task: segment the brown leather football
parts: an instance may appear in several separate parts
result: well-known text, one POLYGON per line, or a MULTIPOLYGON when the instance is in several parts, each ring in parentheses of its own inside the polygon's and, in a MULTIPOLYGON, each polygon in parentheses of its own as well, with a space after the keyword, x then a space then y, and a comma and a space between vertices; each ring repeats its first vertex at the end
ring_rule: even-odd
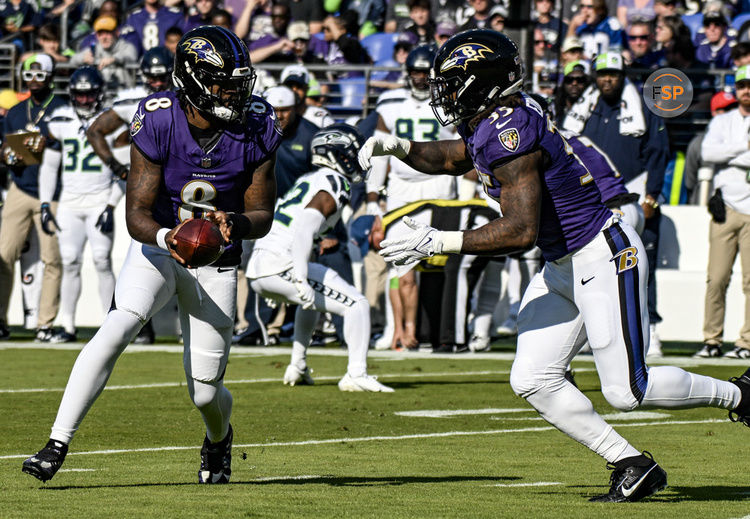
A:
POLYGON ((177 242, 175 249, 182 258, 186 260, 188 266, 197 267, 209 265, 217 260, 221 255, 224 249, 224 240, 218 226, 206 219, 194 219, 185 223, 173 237, 177 242))

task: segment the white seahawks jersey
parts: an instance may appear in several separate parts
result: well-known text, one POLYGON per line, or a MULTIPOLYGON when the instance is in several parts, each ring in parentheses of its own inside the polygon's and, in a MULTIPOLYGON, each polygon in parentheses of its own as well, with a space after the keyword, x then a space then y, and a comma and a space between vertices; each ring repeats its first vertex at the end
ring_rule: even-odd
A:
MULTIPOLYGON (((60 143, 62 156, 61 167, 61 177, 63 192, 69 194, 88 194, 108 192, 114 182, 113 176, 110 168, 104 165, 91 146, 86 136, 86 131, 94 117, 88 120, 83 120, 78 117, 72 106, 62 106, 53 111, 47 120, 50 135, 60 143)), ((106 137, 111 147, 116 135, 106 137)))
POLYGON ((132 121, 133 117, 136 113, 139 102, 149 94, 145 87, 141 86, 136 86, 136 87, 124 89, 119 91, 117 96, 113 102, 112 108, 121 120, 128 124, 132 121))
MULTIPOLYGON (((435 117, 432 109, 429 104, 430 99, 420 100, 413 97, 409 89, 403 88, 390 91, 380 97, 376 109, 391 134, 407 139, 419 142, 442 140, 455 138, 454 130, 442 126, 435 117)), ((417 171, 393 156, 389 161, 390 167, 390 172, 404 180, 417 181, 423 181, 434 179, 434 175, 428 175, 417 171)))
POLYGON ((331 115, 329 111, 324 108, 316 106, 308 106, 303 116, 307 120, 318 126, 320 129, 336 123, 334 119, 331 115))
POLYGON ((340 217, 342 208, 349 203, 351 193, 349 181, 342 175, 336 171, 328 168, 322 168, 318 170, 304 175, 297 180, 284 197, 277 201, 272 226, 267 235, 255 241, 254 248, 272 251, 276 254, 276 261, 272 264, 259 265, 251 260, 248 265, 248 277, 254 278, 266 276, 282 272, 292 267, 291 251, 294 246, 294 238, 291 228, 293 220, 301 217, 303 211, 317 193, 321 191, 329 193, 336 202, 336 211, 330 216, 325 221, 317 231, 315 236, 316 240, 334 226, 340 217))

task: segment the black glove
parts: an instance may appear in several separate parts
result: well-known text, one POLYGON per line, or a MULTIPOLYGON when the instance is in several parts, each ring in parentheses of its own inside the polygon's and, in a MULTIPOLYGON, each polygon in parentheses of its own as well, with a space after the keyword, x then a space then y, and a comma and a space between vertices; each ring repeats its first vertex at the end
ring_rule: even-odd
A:
POLYGON ((129 168, 118 161, 112 156, 107 162, 107 166, 112 170, 113 175, 123 180, 126 180, 129 172, 129 168))
POLYGON ((712 215, 713 219, 716 223, 724 223, 726 220, 726 208, 724 203, 722 194, 721 189, 717 189, 713 196, 709 199, 708 204, 708 212, 712 215))
POLYGON ((44 202, 41 206, 41 223, 42 229, 46 234, 51 235, 55 234, 55 229, 59 231, 60 228, 54 216, 51 211, 49 203, 44 202), (50 227, 54 225, 54 228, 50 227))
POLYGON ((112 233, 114 228, 114 224, 113 209, 114 209, 111 205, 107 205, 103 212, 100 215, 95 225, 102 233, 107 234, 112 233))

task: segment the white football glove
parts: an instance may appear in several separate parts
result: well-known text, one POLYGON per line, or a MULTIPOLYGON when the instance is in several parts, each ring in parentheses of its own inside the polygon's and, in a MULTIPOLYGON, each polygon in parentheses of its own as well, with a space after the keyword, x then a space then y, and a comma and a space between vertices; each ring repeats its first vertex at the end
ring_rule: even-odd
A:
POLYGON ((297 294, 301 301, 301 307, 306 310, 311 308, 314 303, 314 291, 311 285, 306 281, 300 280, 298 279, 293 282, 297 291, 297 294))
POLYGON ((428 225, 416 221, 406 215, 402 220, 404 224, 413 230, 398 237, 381 242, 382 249, 379 253, 387 261, 399 265, 405 265, 415 263, 425 258, 444 253, 460 253, 463 237, 463 232, 452 232, 440 231, 428 225))
POLYGON ((358 154, 359 163, 363 170, 367 170, 371 168, 371 157, 376 156, 381 156, 392 155, 397 158, 402 159, 406 157, 410 151, 411 143, 409 140, 390 135, 377 134, 369 138, 361 148, 358 154))

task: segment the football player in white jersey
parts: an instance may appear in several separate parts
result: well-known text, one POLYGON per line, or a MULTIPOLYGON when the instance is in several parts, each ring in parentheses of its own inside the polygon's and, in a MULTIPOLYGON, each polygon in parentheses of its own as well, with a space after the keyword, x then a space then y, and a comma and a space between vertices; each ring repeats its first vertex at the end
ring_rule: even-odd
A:
POLYGON ((350 201, 350 182, 361 177, 362 171, 357 162, 357 153, 365 140, 356 128, 345 124, 335 124, 316 133, 311 142, 312 163, 321 169, 302 176, 276 205, 273 224, 269 233, 256 242, 247 267, 247 277, 251 279, 251 288, 263 297, 286 303, 300 305, 296 312, 292 356, 283 380, 286 385, 313 384, 311 371, 306 362, 306 350, 310 343, 319 312, 329 312, 344 317, 344 337, 348 347, 349 359, 347 373, 337 384, 342 391, 393 392, 367 373, 366 365, 370 331, 370 308, 366 298, 331 269, 317 263, 308 262, 314 241, 337 223, 343 207, 350 201))
POLYGON ((42 227, 45 232, 53 232, 52 226, 59 228, 59 239, 63 268, 61 284, 61 296, 60 319, 64 329, 51 337, 51 342, 72 342, 76 340, 75 312, 81 289, 81 267, 86 239, 90 242, 95 267, 99 278, 99 293, 104 315, 111 304, 115 281, 111 263, 114 223, 113 210, 124 194, 124 182, 114 177, 111 169, 104 165, 92 149, 86 135, 87 126, 99 113, 104 93, 104 80, 96 68, 87 66, 78 69, 72 74, 68 88, 72 105, 59 107, 49 115, 47 121, 50 137, 56 145, 45 147, 39 174, 40 198, 42 205, 42 227), (61 171, 62 188, 56 217, 44 210, 53 198, 57 182, 58 171, 61 171))
MULTIPOLYGON (((170 88, 174 57, 165 47, 154 47, 146 51, 141 61, 141 70, 145 85, 126 89, 120 91, 111 108, 104 111, 91 124, 87 131, 87 136, 94 151, 99 157, 114 173, 123 179, 127 177, 128 165, 121 163, 114 155, 107 137, 125 125, 129 125, 135 114, 139 102, 149 94, 166 90, 170 88)), ((129 162, 129 154, 124 154, 121 159, 129 162)))
MULTIPOLYGON (((408 87, 385 92, 379 99, 377 106, 378 118, 375 135, 391 135, 420 142, 454 138, 454 131, 439 124, 430 106, 430 95, 428 77, 435 55, 434 46, 420 45, 410 52, 405 63, 408 87)), ((438 176, 429 176, 414 169, 394 157, 377 157, 372 160, 372 168, 367 180, 367 213, 382 217, 382 212, 377 200, 387 180, 386 211, 392 211, 412 202, 429 199, 454 199, 456 195, 456 179, 448 175, 438 176)), ((391 305, 396 312, 386 309, 387 326, 384 338, 377 347, 382 348, 401 346, 408 349, 417 348, 416 325, 418 294, 415 272, 411 271, 398 275, 392 271, 388 278, 398 277, 398 292, 394 291, 395 304, 391 305)), ((387 237, 409 231, 399 220, 388 228, 387 237)), ((379 217, 376 221, 376 228, 380 222, 379 217)))
POLYGON ((314 106, 307 103, 307 95, 311 78, 311 73, 302 65, 296 64, 285 67, 280 76, 281 84, 290 88, 297 96, 299 115, 321 128, 329 126, 336 122, 328 110, 319 106, 314 106))
MULTIPOLYGON (((172 85, 171 79, 174 63, 174 55, 165 47, 153 47, 144 53, 140 66, 144 85, 121 90, 110 108, 101 113, 92 123, 87 131, 87 136, 94 151, 104 163, 108 165, 116 175, 123 179, 127 177, 130 162, 129 147, 129 134, 125 132, 126 142, 120 142, 119 137, 115 142, 115 147, 111 146, 108 137, 121 128, 123 124, 129 125, 135 115, 139 102, 149 94, 170 89, 172 85)), ((153 344, 155 336, 151 321, 147 321, 134 340, 135 344, 153 344)))

